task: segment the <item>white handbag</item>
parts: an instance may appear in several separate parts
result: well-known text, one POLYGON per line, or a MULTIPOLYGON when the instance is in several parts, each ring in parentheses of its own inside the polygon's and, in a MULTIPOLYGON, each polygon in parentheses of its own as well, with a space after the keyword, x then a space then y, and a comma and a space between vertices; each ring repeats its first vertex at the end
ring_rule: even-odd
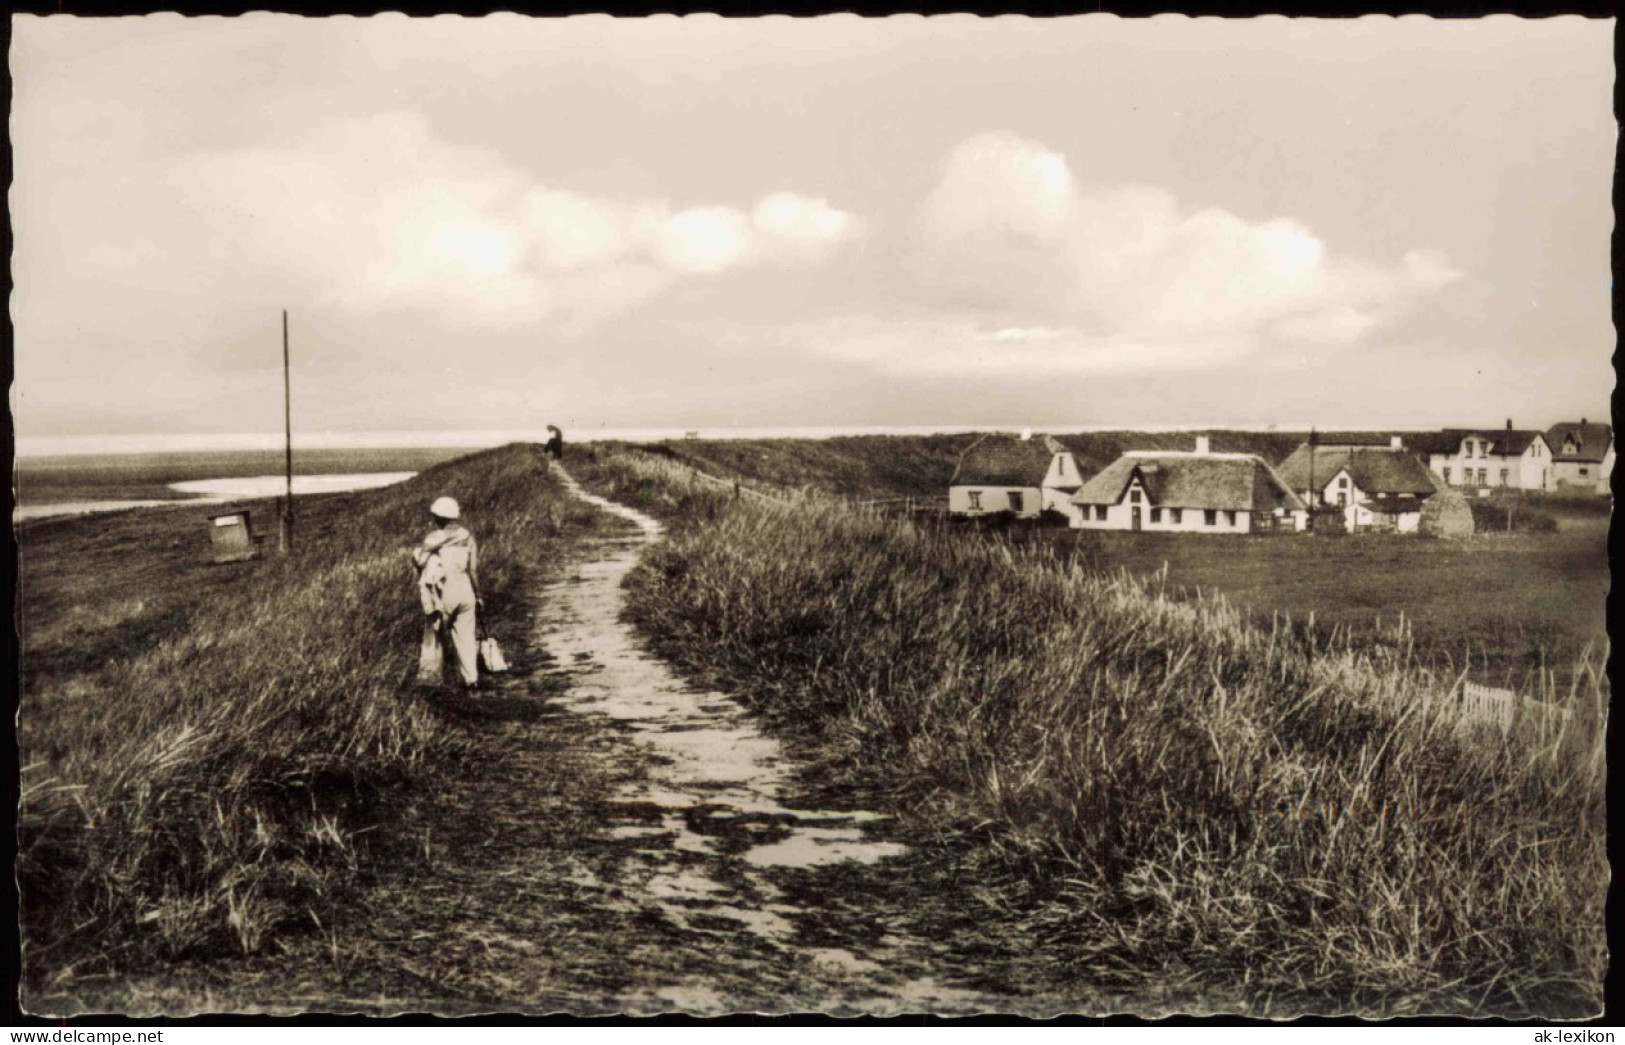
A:
POLYGON ((508 671, 508 665, 498 643, 494 638, 488 636, 481 639, 478 643, 478 655, 481 663, 486 671, 492 673, 502 673, 508 671))

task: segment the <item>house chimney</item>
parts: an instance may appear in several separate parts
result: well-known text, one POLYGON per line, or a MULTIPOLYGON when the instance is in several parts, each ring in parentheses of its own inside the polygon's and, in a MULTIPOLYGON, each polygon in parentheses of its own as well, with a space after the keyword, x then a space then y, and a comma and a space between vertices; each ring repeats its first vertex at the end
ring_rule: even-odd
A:
POLYGON ((1506 431, 1513 431, 1513 422, 1511 418, 1508 418, 1506 424, 1506 431))
POLYGON ((1195 453, 1200 454, 1206 454, 1210 453, 1210 448, 1209 437, 1205 435, 1197 435, 1195 438, 1195 453))
POLYGON ((1580 424, 1581 426, 1585 426, 1588 423, 1586 418, 1582 417, 1580 424))
POLYGON ((1402 437, 1398 435, 1394 435, 1390 437, 1390 448, 1394 450, 1403 450, 1403 444, 1402 437))

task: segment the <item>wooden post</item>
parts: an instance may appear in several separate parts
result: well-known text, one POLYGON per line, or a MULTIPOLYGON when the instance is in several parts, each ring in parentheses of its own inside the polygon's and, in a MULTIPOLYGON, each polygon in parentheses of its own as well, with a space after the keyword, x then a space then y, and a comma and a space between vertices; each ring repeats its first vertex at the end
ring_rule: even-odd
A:
POLYGON ((1308 498, 1309 510, 1306 522, 1306 532, 1314 533, 1315 528, 1315 510, 1318 506, 1318 496, 1315 484, 1315 455, 1317 440, 1315 428, 1312 424, 1308 439, 1309 461, 1309 494, 1308 498))
POLYGON ((284 555, 291 554, 293 521, 292 481, 291 414, 291 388, 288 331, 288 314, 285 308, 282 313, 284 378, 285 434, 285 495, 280 528, 280 550, 284 555))

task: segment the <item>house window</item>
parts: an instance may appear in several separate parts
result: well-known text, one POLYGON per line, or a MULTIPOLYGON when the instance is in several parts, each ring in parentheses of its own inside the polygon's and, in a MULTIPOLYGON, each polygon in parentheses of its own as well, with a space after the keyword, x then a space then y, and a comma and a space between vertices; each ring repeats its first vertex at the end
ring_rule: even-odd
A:
POLYGON ((1095 517, 1097 521, 1105 521, 1107 518, 1108 508, 1104 505, 1095 505, 1095 517))
POLYGON ((1020 513, 1024 510, 1023 495, 1021 491, 1010 491, 1008 496, 1010 510, 1020 513))
POLYGON ((1216 524, 1217 514, 1217 510, 1204 510, 1204 525, 1208 526, 1212 526, 1216 524))
POLYGON ((1452 482, 1452 469, 1447 466, 1442 469, 1442 476, 1445 483, 1448 484, 1452 482))
POLYGON ((1169 509, 1170 518, 1170 522, 1175 525, 1182 523, 1182 509, 1177 508, 1169 509))
POLYGON ((1158 524, 1162 522, 1162 509, 1154 507, 1150 509, 1150 522, 1154 524, 1158 524))
POLYGON ((976 511, 981 510, 981 491, 968 491, 969 510, 976 511))
POLYGON ((1509 473, 1509 469, 1503 467, 1500 471, 1500 480, 1502 485, 1504 486, 1508 484, 1509 473))
POLYGON ((1131 489, 1129 497, 1132 504, 1140 504, 1142 501, 1142 493, 1139 488, 1131 489))
POLYGON ((1236 522, 1236 514, 1234 510, 1226 510, 1224 513, 1224 522, 1226 526, 1234 527, 1236 522))
POLYGON ((1341 491, 1336 494, 1336 502, 1338 507, 1346 507, 1348 494, 1341 491))
POLYGON ((1578 469, 1578 474, 1582 477, 1587 477, 1589 473, 1589 468, 1582 467, 1578 469))
POLYGON ((1486 486, 1488 481, 1487 476, 1487 469, 1483 468, 1477 469, 1477 481, 1480 486, 1486 486))

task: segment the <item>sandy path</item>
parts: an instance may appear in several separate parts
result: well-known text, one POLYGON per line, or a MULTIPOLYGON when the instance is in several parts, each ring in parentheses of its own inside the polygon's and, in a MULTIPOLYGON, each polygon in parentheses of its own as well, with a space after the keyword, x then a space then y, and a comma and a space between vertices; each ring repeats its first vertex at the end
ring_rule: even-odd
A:
MULTIPOLYGON (((873 1012, 971 1010, 987 1007, 974 996, 941 986, 918 966, 918 949, 885 930, 862 933, 862 943, 845 941, 824 923, 836 904, 818 883, 841 889, 842 871, 870 865, 883 874, 884 862, 905 852, 903 846, 874 836, 884 818, 868 810, 807 810, 786 804, 791 768, 777 741, 761 733, 745 710, 724 694, 696 690, 643 650, 620 616, 625 597, 621 585, 643 548, 661 535, 660 523, 628 507, 588 494, 561 468, 554 467, 561 481, 581 499, 636 525, 635 536, 596 542, 573 574, 543 593, 549 609, 538 637, 567 675, 568 685, 556 703, 576 714, 606 718, 620 725, 637 748, 646 776, 621 786, 609 804, 604 830, 623 844, 625 863, 615 869, 622 888, 622 902, 698 936, 749 933, 757 950, 780 951, 799 968, 802 988, 827 979, 834 994, 816 1005, 873 1012)), ((728 1011, 735 1003, 704 975, 646 987, 645 1001, 695 1012, 728 1011)), ((601 885, 588 873, 580 884, 601 885)))
MULTIPOLYGON (((687 1013, 965 1014, 988 1011, 1054 1013, 1018 993, 978 994, 957 988, 967 970, 956 963, 940 930, 920 928, 921 873, 885 818, 861 809, 806 809, 794 802, 795 765, 734 699, 689 685, 641 648, 623 613, 622 581, 661 529, 654 519, 586 494, 560 469, 555 472, 571 493, 626 521, 573 545, 572 559, 540 593, 533 642, 515 645, 516 668, 472 700, 450 692, 438 696, 449 727, 464 731, 468 754, 431 769, 396 832, 381 832, 376 876, 345 919, 295 939, 296 952, 137 977, 109 1004, 57 998, 54 1011, 97 1009, 178 1014, 202 1011, 634 1014, 687 1013)), ((1008 990, 1009 978, 974 978, 1008 990)))

